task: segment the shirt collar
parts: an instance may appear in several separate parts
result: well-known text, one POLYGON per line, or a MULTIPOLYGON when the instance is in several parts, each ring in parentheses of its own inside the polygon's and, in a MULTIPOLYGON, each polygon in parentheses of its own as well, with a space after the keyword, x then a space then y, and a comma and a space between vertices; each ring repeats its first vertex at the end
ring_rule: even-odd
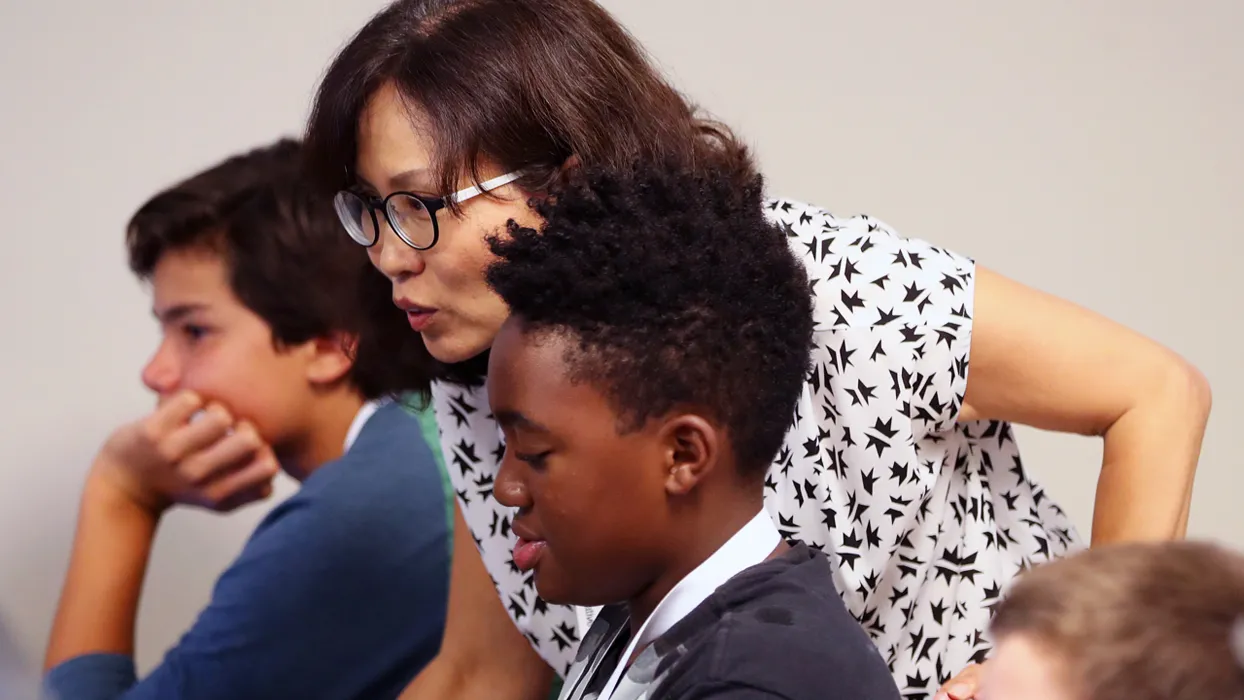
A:
POLYGON ((356 441, 363 428, 368 421, 376 412, 380 408, 391 401, 390 399, 380 399, 366 402, 360 407, 349 428, 344 443, 343 452, 348 452, 356 441))

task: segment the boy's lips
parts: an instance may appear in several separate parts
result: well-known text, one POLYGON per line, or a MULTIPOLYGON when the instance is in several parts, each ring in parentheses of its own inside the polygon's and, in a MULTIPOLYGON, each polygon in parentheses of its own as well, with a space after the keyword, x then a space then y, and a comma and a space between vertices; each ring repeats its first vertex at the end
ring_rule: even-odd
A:
POLYGON ((528 528, 522 523, 516 520, 512 525, 513 530, 517 538, 513 554, 514 563, 520 570, 525 571, 533 569, 547 546, 547 542, 528 528))
POLYGON ((542 540, 530 541, 519 537, 516 543, 513 554, 514 564, 522 571, 528 571, 533 569, 547 547, 547 543, 542 540))

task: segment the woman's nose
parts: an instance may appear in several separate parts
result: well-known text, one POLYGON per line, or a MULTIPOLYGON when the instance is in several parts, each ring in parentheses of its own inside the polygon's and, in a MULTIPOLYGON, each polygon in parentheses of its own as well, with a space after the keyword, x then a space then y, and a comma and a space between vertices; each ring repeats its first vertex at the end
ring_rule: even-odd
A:
POLYGON ((367 250, 372 265, 393 282, 399 282, 406 278, 421 274, 425 267, 422 254, 401 240, 386 222, 381 224, 377 242, 367 250))

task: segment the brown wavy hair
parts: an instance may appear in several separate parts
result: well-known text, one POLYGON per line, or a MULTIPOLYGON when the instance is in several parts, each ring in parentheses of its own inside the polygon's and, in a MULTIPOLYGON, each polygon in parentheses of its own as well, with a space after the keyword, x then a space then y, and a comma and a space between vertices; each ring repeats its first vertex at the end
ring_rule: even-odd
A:
MULTIPOLYGON (((746 150, 726 127, 704 116, 658 72, 640 45, 606 10, 590 0, 397 0, 372 18, 333 59, 317 92, 305 140, 309 172, 326 195, 354 184, 359 119, 378 88, 391 83, 435 136, 432 172, 442 194, 449 194, 467 182, 480 183, 479 167, 487 160, 506 171, 523 171, 519 184, 528 193, 548 192, 573 155, 584 166, 625 168, 637 161, 672 163, 688 168, 751 165, 746 150)), ((478 361, 464 374, 435 362, 423 348, 420 355, 428 376, 462 380, 478 375, 478 361)), ((396 315, 398 311, 368 304, 373 313, 396 315)), ((386 284, 385 304, 391 305, 386 284)))

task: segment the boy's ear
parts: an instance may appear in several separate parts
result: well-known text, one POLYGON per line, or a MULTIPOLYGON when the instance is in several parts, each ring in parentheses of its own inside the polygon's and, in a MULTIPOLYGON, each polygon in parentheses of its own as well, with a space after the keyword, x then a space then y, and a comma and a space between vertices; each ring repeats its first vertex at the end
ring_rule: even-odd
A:
POLYGON ((340 381, 345 378, 353 366, 357 341, 357 337, 342 333, 336 333, 315 338, 307 342, 306 351, 309 355, 306 371, 308 380, 314 385, 329 385, 340 381))
POLYGON ((718 429, 702 416, 694 414, 682 414, 669 419, 662 428, 661 433, 666 461, 665 490, 671 495, 686 495, 693 491, 702 480, 717 464, 722 437, 718 429))

